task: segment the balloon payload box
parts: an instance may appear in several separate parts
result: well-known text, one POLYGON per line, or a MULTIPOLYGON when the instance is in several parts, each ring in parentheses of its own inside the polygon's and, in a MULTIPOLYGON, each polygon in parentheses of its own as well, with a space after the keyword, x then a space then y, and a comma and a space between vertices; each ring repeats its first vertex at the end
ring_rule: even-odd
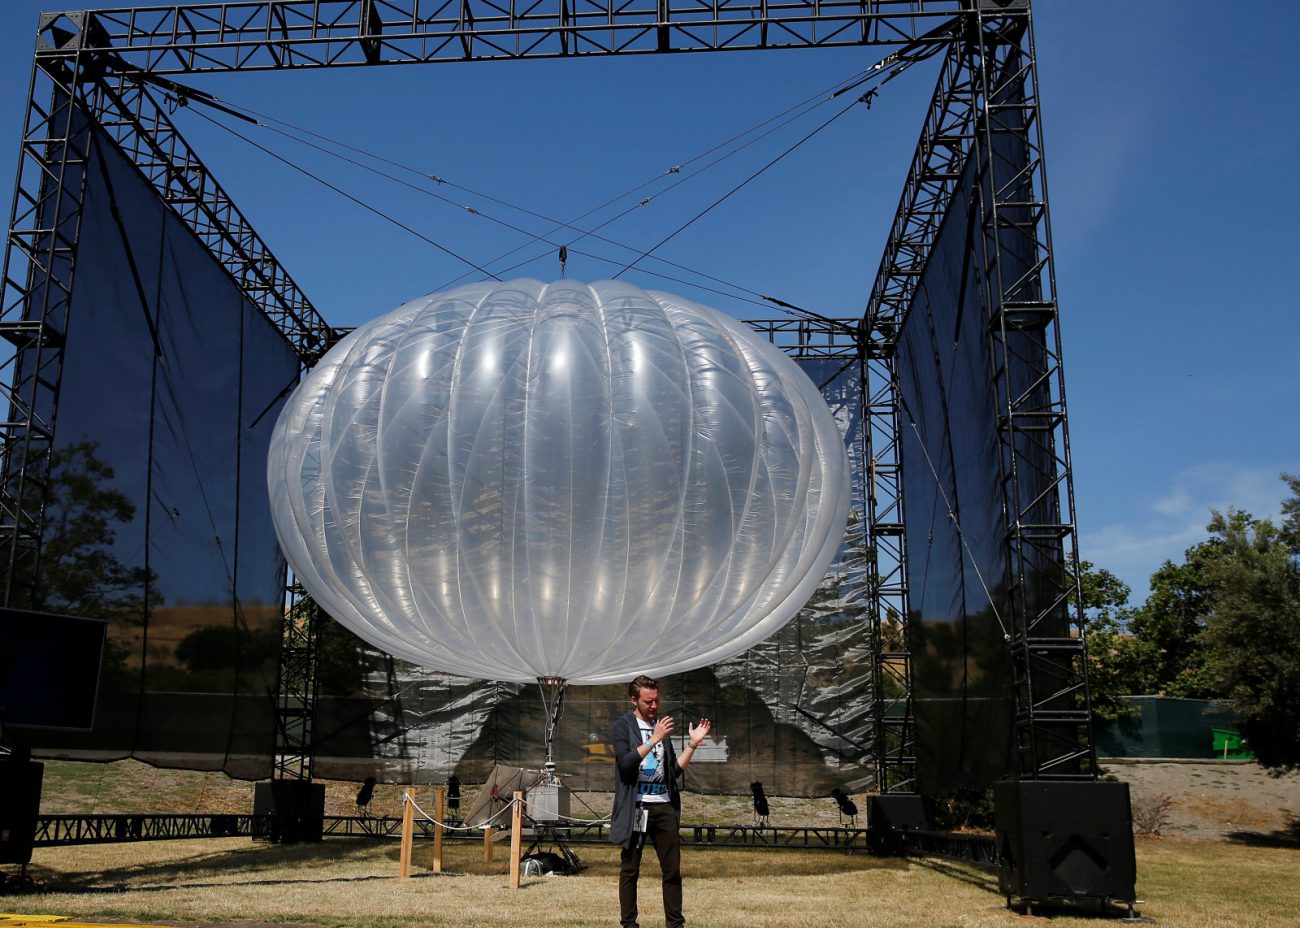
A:
POLYGON ((559 782, 543 782, 529 788, 526 795, 526 808, 528 816, 535 822, 564 822, 570 818, 570 790, 559 782))

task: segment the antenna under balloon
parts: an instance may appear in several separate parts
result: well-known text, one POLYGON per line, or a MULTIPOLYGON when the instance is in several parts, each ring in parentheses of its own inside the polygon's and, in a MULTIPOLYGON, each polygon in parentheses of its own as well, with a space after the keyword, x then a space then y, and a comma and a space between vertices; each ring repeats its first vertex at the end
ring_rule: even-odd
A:
POLYGON ((546 755, 544 770, 548 784, 557 782, 556 767, 554 760, 554 744, 557 727, 563 712, 563 703, 566 685, 565 678, 547 676, 538 678, 544 710, 547 715, 546 731, 545 735, 546 755))

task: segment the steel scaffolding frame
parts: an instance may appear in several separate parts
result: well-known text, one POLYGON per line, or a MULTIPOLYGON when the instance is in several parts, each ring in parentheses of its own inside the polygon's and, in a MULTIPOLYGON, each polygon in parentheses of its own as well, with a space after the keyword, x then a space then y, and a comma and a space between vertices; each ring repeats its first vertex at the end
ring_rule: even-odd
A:
POLYGON ((1009 577, 1017 771, 1021 779, 1096 779, 1097 769, 1091 722, 1062 357, 1033 37, 1027 2, 1022 10, 978 12, 965 48, 978 93, 973 107, 977 120, 973 156, 979 175, 975 188, 985 305, 989 308, 989 335, 1000 414, 1001 483, 1008 528, 1009 577))
MULTIPOLYGON (((245 0, 41 16, 3 269, 0 332, 14 347, 0 365, 10 415, 0 429, 0 539, 4 542, 5 602, 15 601, 15 568, 39 565, 43 494, 56 422, 63 342, 74 278, 89 135, 78 112, 102 126, 296 348, 306 365, 321 354, 333 333, 171 124, 157 97, 184 98, 187 91, 161 75, 492 59, 859 45, 945 44, 940 74, 864 318, 856 328, 800 319, 771 324, 768 335, 790 351, 856 352, 862 373, 869 540, 876 557, 871 589, 880 787, 907 792, 915 782, 898 394, 894 350, 913 292, 967 158, 981 159, 982 262, 1002 411, 1003 485, 1010 521, 1018 741, 1022 777, 1078 777, 1094 770, 1082 639, 1041 633, 1066 615, 1079 626, 1077 557, 1063 380, 1028 0, 809 0, 693 3, 686 0, 602 0, 578 8, 566 0, 542 0, 521 9, 478 0, 245 0), (1026 164, 1007 177, 999 151, 1009 137, 1024 146, 1026 164), (1011 239, 1029 258, 1018 275, 1003 274, 1011 239), (1024 353, 1020 336, 1031 331, 1041 351, 1024 353)), ((311 723, 301 711, 315 706, 315 609, 289 597, 276 750, 278 775, 311 777, 311 723)))
MULTIPOLYGON (((906 568, 899 456, 900 407, 893 361, 898 338, 943 219, 969 159, 976 159, 981 273, 1000 412, 998 425, 1008 549, 1017 775, 1025 779, 1090 779, 1096 776, 1082 614, 1062 358, 1030 10, 1028 3, 974 3, 964 35, 948 47, 863 321, 870 351, 868 416, 878 499, 870 523, 879 558, 889 557, 874 604, 878 612, 907 614, 906 568)), ((881 791, 907 791, 915 786, 909 710, 880 757, 881 791)), ((910 651, 905 622, 893 651, 884 640, 878 650, 878 674, 892 667, 909 683, 910 651)))
POLYGON ((795 360, 840 360, 857 368, 859 408, 862 416, 861 451, 869 469, 862 482, 862 497, 854 502, 864 514, 868 545, 867 613, 872 651, 876 656, 871 687, 872 736, 869 746, 874 753, 876 788, 881 792, 908 792, 914 787, 915 769, 910 655, 907 649, 906 583, 904 570, 897 413, 891 359, 875 357, 860 320, 803 317, 749 321, 745 323, 795 360), (892 419, 884 407, 893 410, 892 419))
POLYGON ((912 709, 911 651, 901 448, 902 420, 895 355, 900 331, 971 148, 973 125, 971 74, 959 41, 946 50, 864 316, 864 412, 871 474, 868 483, 868 523, 875 560, 870 606, 877 653, 875 722, 880 748, 877 761, 879 791, 907 793, 917 789, 915 730, 912 709))
POLYGON ((547 0, 505 5, 488 0, 241 0, 49 15, 41 29, 52 36, 55 52, 76 48, 108 49, 134 68, 156 75, 238 70, 269 70, 494 59, 567 57, 857 45, 905 45, 921 40, 936 26, 963 11, 965 0, 713 0, 703 3, 692 0, 547 0))
POLYGON ((226 269, 248 299, 271 320, 308 364, 329 344, 329 327, 182 137, 145 84, 129 76, 111 73, 88 53, 78 51, 62 58, 37 57, 33 67, 3 269, 3 289, 0 295, 0 332, 14 347, 0 362, 0 385, 9 414, 0 431, 0 528, 4 549, 4 602, 24 601, 24 591, 13 589, 16 569, 29 565, 26 575, 34 583, 39 564, 44 488, 48 478, 76 257, 92 122, 106 133, 226 269))

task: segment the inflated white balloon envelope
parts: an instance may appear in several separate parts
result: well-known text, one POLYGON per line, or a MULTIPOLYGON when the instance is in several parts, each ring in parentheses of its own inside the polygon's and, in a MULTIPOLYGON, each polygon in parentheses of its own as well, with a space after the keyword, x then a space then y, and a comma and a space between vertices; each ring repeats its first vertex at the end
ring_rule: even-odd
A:
POLYGON ((355 330, 330 351, 294 392, 280 416, 271 445, 268 480, 277 534, 297 579, 328 613, 377 648, 420 665, 466 676, 511 681, 558 677, 572 683, 600 683, 698 668, 739 653, 775 632, 801 609, 838 550, 848 510, 848 467, 841 435, 820 393, 795 363, 739 322, 710 308, 617 281, 544 283, 528 280, 475 283, 415 300, 355 330))

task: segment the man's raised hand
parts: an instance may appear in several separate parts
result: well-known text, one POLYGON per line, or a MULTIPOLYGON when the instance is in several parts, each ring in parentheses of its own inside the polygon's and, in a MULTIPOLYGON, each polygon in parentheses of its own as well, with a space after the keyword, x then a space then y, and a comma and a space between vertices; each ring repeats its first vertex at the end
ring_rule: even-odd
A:
POLYGON ((688 725, 688 732, 691 745, 697 747, 703 742, 708 735, 711 729, 711 721, 705 717, 696 725, 688 725))
POLYGON ((666 740, 673 730, 674 726, 674 722, 671 716, 663 716, 658 719, 655 725, 652 733, 651 740, 656 743, 666 740))

